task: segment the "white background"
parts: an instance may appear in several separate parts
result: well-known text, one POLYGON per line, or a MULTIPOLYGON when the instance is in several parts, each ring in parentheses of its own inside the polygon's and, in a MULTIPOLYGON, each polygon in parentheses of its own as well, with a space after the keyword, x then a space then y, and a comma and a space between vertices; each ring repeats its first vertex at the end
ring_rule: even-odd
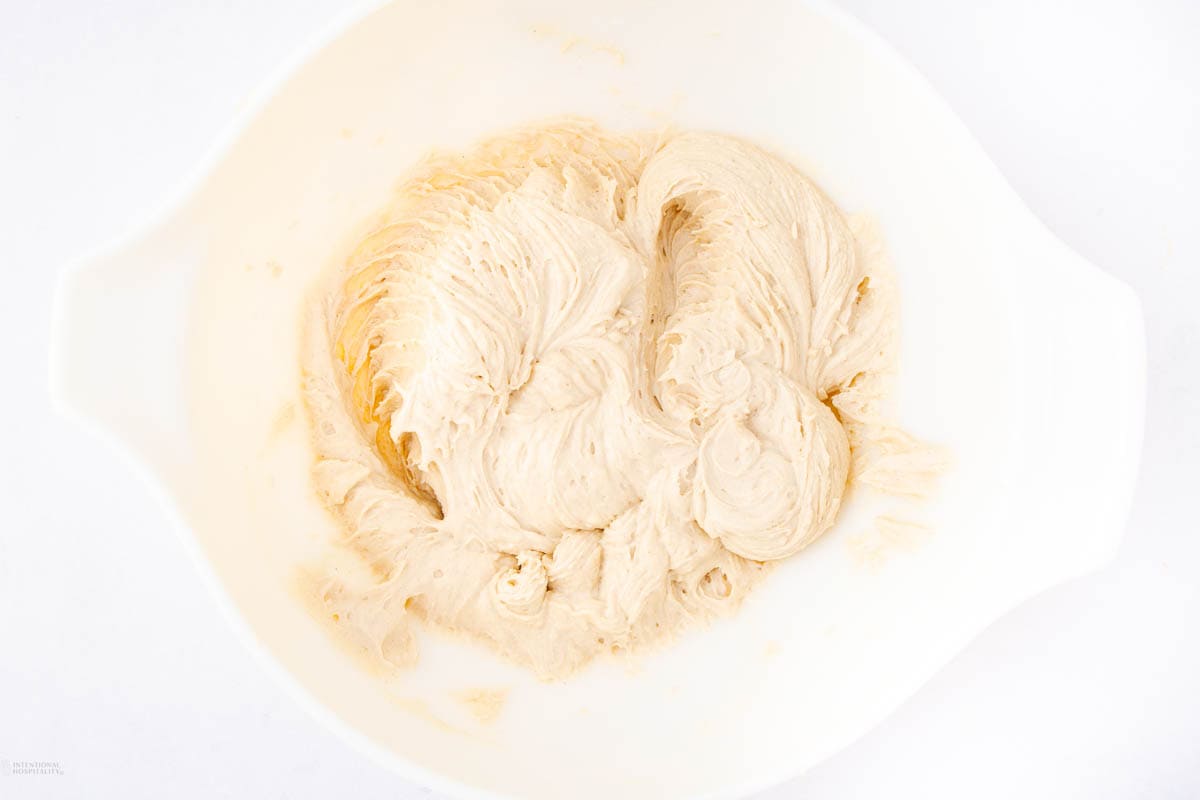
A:
MULTIPOLYGON (((347 747, 310 719, 272 684, 230 633, 145 486, 99 442, 55 418, 47 400, 47 333, 54 280, 63 263, 118 234, 159 203, 194 165, 242 100, 284 57, 317 35, 343 4, 335 0, 177 1, 9 0, 0 7, 0 536, 0 760, 57 760, 67 776, 0 776, 0 798, 57 797, 415 798, 428 796, 347 747)), ((1138 289, 1147 313, 1150 381, 1143 469, 1126 540, 1116 562, 1103 572, 1047 593, 1002 619, 881 727, 829 762, 765 798, 1194 798, 1200 796, 1200 391, 1200 7, 1192 0, 1140 2, 845 0, 844 4, 913 61, 959 113, 1034 211, 1071 246, 1138 289)))

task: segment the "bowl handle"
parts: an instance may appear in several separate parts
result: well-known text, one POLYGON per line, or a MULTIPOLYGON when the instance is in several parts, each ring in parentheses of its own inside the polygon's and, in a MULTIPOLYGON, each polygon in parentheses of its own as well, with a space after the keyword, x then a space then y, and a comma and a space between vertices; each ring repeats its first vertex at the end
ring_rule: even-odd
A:
POLYGON ((160 471, 174 471, 187 460, 187 409, 184 390, 184 368, 186 361, 188 293, 201 255, 196 237, 168 222, 144 236, 122 241, 64 270, 57 285, 52 320, 50 356, 50 395, 60 412, 122 444, 160 471))
POLYGON ((1038 558, 1046 563, 1073 564, 1076 575, 1098 569, 1114 557, 1125 529, 1141 454, 1146 389, 1144 321, 1140 301, 1130 287, 1092 265, 1048 232, 1028 261, 1027 280, 1018 282, 1012 339, 1021 362, 1022 385, 1014 388, 1018 421, 1030 435, 1023 440, 1038 443, 1019 458, 1024 474, 1017 477, 1040 529, 1065 533, 1046 536, 1038 558))

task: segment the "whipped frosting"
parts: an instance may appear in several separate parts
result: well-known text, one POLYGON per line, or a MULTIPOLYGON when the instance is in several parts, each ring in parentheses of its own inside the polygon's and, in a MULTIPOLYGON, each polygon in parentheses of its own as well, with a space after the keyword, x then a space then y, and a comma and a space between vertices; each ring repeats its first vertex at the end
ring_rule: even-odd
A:
POLYGON ((413 617, 476 637, 546 679, 567 676, 601 652, 636 649, 668 637, 681 627, 734 609, 770 563, 794 554, 832 527, 848 484, 865 475, 879 487, 906 486, 905 438, 879 411, 896 353, 896 294, 877 238, 861 219, 845 217, 813 183, 788 163, 744 141, 708 133, 616 135, 586 121, 567 119, 498 136, 466 152, 433 154, 404 179, 382 220, 319 291, 306 333, 305 388, 317 454, 315 485, 344 528, 344 543, 367 568, 331 577, 322 594, 342 625, 385 660, 408 664, 415 656, 413 617))

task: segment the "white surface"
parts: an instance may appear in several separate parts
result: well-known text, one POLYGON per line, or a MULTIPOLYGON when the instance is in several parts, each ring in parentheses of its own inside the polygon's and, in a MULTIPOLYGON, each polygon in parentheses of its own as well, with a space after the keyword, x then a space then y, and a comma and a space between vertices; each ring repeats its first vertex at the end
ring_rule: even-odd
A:
MULTIPOLYGON (((227 11, 124 3, 99 10, 23 9, 0 27, 3 217, 0 257, 14 287, 2 294, 0 319, 12 364, 9 457, 2 465, 5 517, 0 548, 0 759, 56 761, 99 796, 210 795, 223 786, 236 795, 305 797, 348 788, 361 797, 406 796, 398 779, 353 754, 285 700, 232 639, 146 492, 102 446, 51 418, 45 406, 45 330, 54 270, 68 257, 107 238, 163 195, 193 163, 245 93, 295 44, 320 29, 334 4, 298 3, 227 11), (74 499, 56 504, 51 492, 67 485, 74 499)), ((1200 73, 1190 42, 1199 22, 1195 7, 1156 5, 1149 14, 1088 4, 1086 15, 1030 1, 983 13, 936 2, 898 12, 885 4, 848 4, 918 64, 956 108, 1029 203, 1070 245, 1139 289, 1147 311, 1151 378, 1145 466, 1126 545, 1115 567, 1043 597, 1002 621, 884 726, 839 757, 770 796, 990 796, 1187 797, 1200 790, 1199 620, 1200 550, 1185 505, 1198 464, 1198 327, 1185 305, 1197 288, 1194 224, 1199 168, 1191 146, 1196 140, 1200 73)), ((54 795, 67 785, 57 777, 0 776, 0 796, 54 795)))

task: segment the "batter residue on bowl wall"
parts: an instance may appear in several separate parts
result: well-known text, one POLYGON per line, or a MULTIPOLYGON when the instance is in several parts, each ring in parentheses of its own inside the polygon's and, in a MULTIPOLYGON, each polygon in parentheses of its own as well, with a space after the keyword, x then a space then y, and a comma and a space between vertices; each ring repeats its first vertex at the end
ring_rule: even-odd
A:
POLYGON ((616 135, 585 121, 567 119, 498 136, 467 152, 434 155, 405 178, 384 218, 318 295, 306 334, 305 389, 316 450, 315 485, 344 527, 344 543, 369 567, 360 577, 332 576, 322 593, 342 624, 384 659, 401 664, 415 658, 412 617, 469 634, 547 679, 566 676, 603 651, 640 648, 697 621, 733 610, 772 562, 794 554, 833 526, 847 484, 859 480, 905 490, 922 457, 879 411, 895 356, 896 298, 887 264, 868 224, 845 215, 793 166, 744 141, 706 133, 616 135))

